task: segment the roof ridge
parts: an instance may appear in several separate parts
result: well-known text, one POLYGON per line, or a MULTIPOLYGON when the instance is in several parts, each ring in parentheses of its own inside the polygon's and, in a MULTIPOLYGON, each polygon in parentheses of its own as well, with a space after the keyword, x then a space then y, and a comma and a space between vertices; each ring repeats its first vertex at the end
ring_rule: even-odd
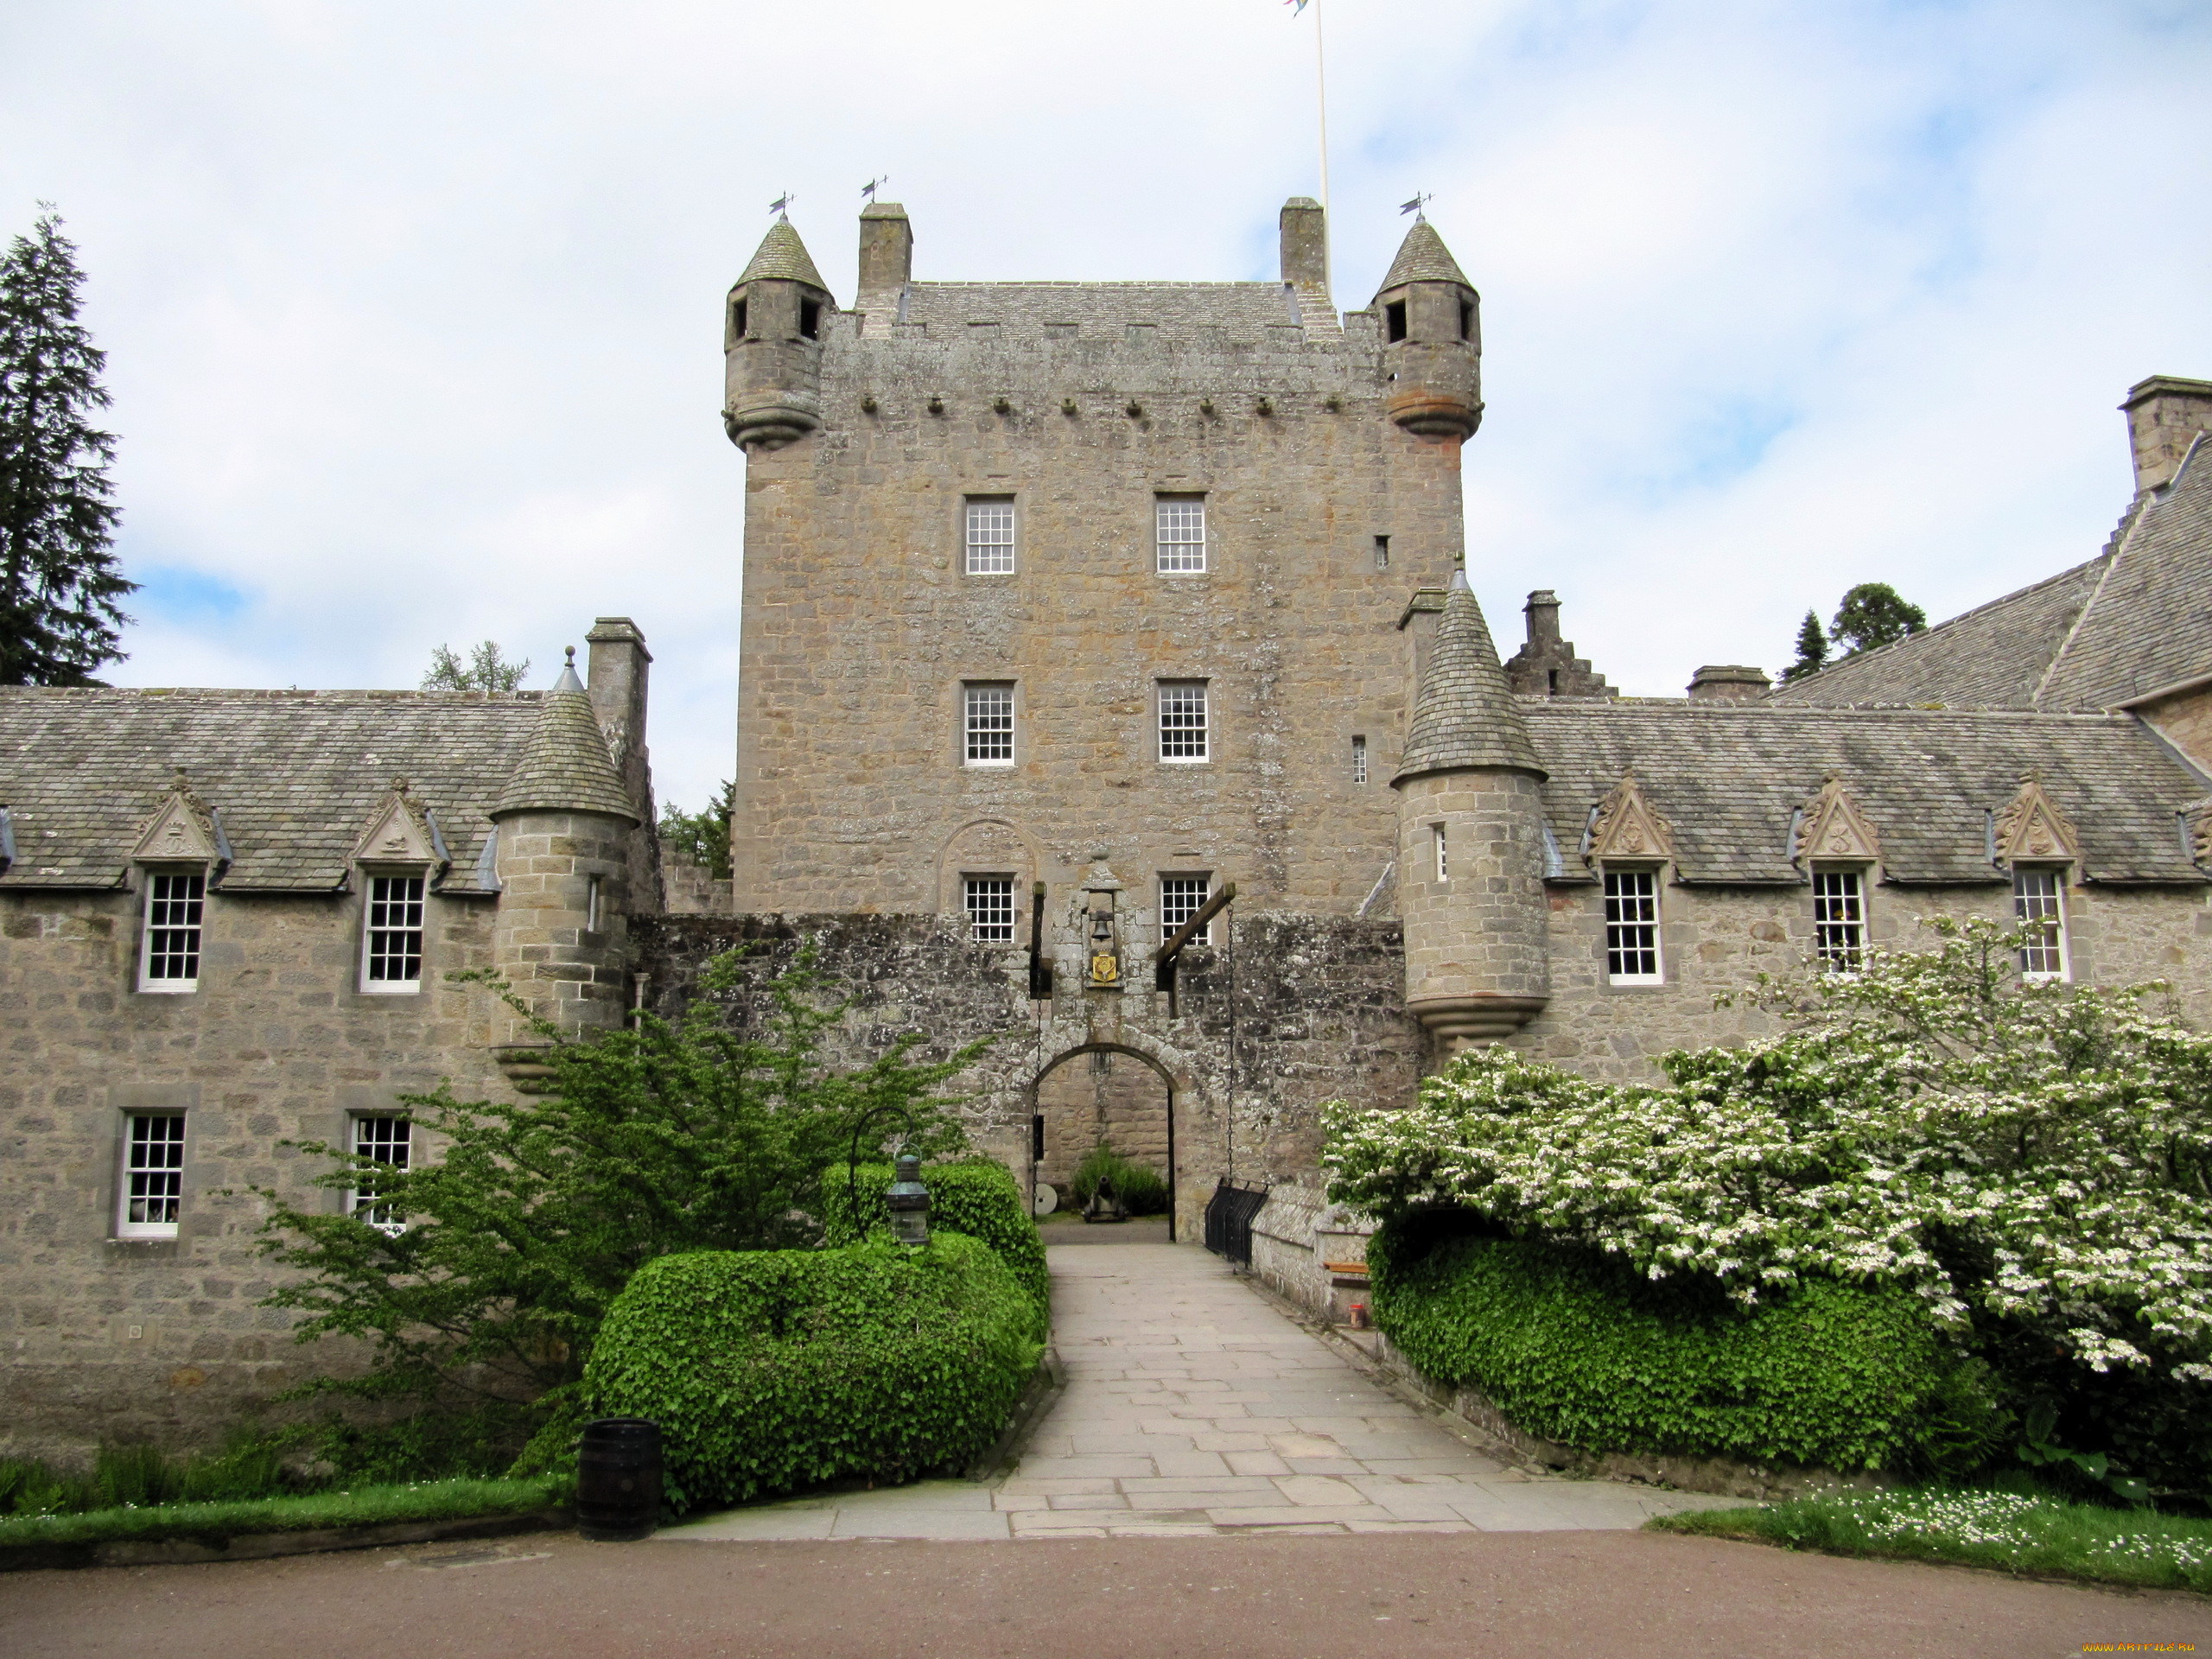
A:
POLYGON ((2094 613, 2107 588, 2133 543, 2137 530, 2146 517, 2141 510, 2145 498, 2139 494, 2133 503, 2108 545, 2108 551, 2098 555, 2107 562, 2093 590, 2076 615, 2042 674, 2031 697, 2031 705, 2039 710, 2045 694, 2086 623, 2094 613))

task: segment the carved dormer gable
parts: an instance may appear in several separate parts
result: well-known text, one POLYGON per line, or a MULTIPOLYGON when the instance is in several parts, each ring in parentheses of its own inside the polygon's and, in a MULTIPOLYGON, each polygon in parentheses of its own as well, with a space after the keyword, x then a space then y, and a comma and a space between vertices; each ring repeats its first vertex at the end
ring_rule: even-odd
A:
POLYGON ((1999 815, 1995 826, 1997 856, 2000 862, 2051 861, 2075 861, 2079 857, 2079 840, 2074 827, 2045 791, 2039 779, 2031 773, 2023 779, 2015 796, 1999 815))
POLYGON ((1620 782, 1599 805, 1591 829, 1586 859, 1594 865, 1607 861, 1665 861, 1674 857, 1671 825, 1651 805, 1632 769, 1625 771, 1620 782))
POLYGON ((357 844, 353 857, 356 863, 428 866, 444 862, 438 840, 422 805, 409 794, 406 779, 393 779, 391 789, 372 817, 367 831, 357 844))
POLYGON ((214 863, 225 855, 212 815, 191 789, 182 769, 178 770, 173 783, 142 831, 129 857, 135 863, 214 863))
POLYGON ((1849 792, 1840 776, 1830 774, 1821 791, 1802 808, 1792 860, 1801 864, 1814 861, 1874 863, 1879 861, 1879 842, 1872 826, 1849 792))

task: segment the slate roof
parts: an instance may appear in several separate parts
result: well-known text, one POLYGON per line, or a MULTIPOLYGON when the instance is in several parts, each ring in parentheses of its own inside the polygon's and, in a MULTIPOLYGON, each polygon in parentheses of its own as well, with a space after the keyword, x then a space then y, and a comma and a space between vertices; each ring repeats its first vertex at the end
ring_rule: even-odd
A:
POLYGON ((348 857, 398 775, 435 817, 452 861, 440 891, 477 892, 476 864, 492 826, 487 813, 527 748, 540 716, 541 693, 0 688, 0 806, 7 810, 17 855, 0 880, 0 891, 39 887, 109 887, 120 884, 135 842, 182 767, 194 792, 218 817, 233 854, 224 890, 328 891, 344 881, 348 857))
POLYGON ((916 282, 906 285, 897 320, 909 325, 927 324, 931 332, 990 322, 1024 334, 1057 324, 1076 324, 1081 336, 1116 338, 1128 325, 1152 325, 1170 334, 1205 327, 1224 328, 1232 339, 1263 340, 1265 328, 1302 326, 1307 320, 1291 290, 1281 282, 1242 283, 1086 282, 986 283, 916 282))
POLYGON ((785 219, 779 217, 772 226, 738 281, 740 284, 764 278, 795 280, 829 291, 796 229, 785 219))
POLYGON ((512 772, 490 810, 494 817, 529 810, 601 812, 638 823, 638 814, 613 762, 601 730, 571 661, 539 704, 537 721, 515 763, 512 772))
POLYGON ((1991 861, 1987 815, 2002 811, 2031 769, 2079 831, 2086 879, 2113 883, 2198 883, 2212 877, 2186 855, 2175 814, 2205 798, 2212 782, 2177 760, 2132 716, 2122 715, 1795 707, 1687 701, 1521 701, 1520 709, 1548 775, 1541 797, 1570 880, 1587 878, 1578 852, 1591 810, 1632 766, 1653 807, 1673 824, 1678 877, 1687 882, 1751 885, 1802 881, 1789 859, 1793 814, 1816 794, 1829 773, 1839 774, 1877 832, 1887 878, 1906 883, 1964 884, 2008 880, 1991 861))
POLYGON ((1891 645, 1852 658, 1771 693, 1773 702, 1806 705, 1943 703, 1948 706, 2076 710, 2111 709, 2157 691, 2212 676, 2212 436, 2200 437, 2172 481, 2138 500, 2107 550, 2093 560, 1891 645))
POLYGON ((1482 613, 1462 570, 1455 570, 1420 680, 1405 752, 1393 784, 1431 772, 1477 767, 1518 769, 1542 776, 1545 769, 1533 747, 1516 700, 1509 689, 1482 613))
POLYGON ((1446 282, 1472 288, 1438 232, 1425 219, 1417 219, 1405 238, 1383 280, 1379 283, 1376 295, 1405 283, 1419 281, 1446 282))
POLYGON ((2107 708, 2212 673, 2212 434, 2198 437, 2176 477, 2146 502, 2126 534, 2094 601, 2059 654, 2037 701, 2044 708, 2107 708))
POLYGON ((1936 702, 1960 708, 2033 708, 2038 687, 2109 565, 2110 555, 2104 555, 1893 644, 1847 658, 1812 676, 1776 687, 1770 699, 1784 703, 1872 705, 1936 702))

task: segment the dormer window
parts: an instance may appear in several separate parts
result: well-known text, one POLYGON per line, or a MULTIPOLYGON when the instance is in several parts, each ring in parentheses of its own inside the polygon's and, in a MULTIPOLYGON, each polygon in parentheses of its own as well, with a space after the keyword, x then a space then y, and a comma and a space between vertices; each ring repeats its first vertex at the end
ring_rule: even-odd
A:
POLYGON ((1603 873, 1606 962, 1609 982, 1617 985, 1655 985, 1663 982, 1659 921, 1659 872, 1655 869, 1607 869, 1603 873))
POLYGON ((818 339, 821 307, 818 302, 803 298, 799 301, 799 333, 804 339, 818 339))
POLYGON ((148 872, 145 878, 140 981, 142 992, 189 993, 196 990, 200 957, 207 876, 203 869, 187 872, 148 872))
POLYGON ((2018 962, 2022 978, 2031 981, 2064 980, 2069 977, 2063 896, 2063 870, 2058 867, 2015 867, 2013 886, 2016 919, 2022 939, 2018 962))
POLYGON ((1408 338, 1408 306, 1404 300, 1388 302, 1385 306, 1386 339, 1389 343, 1401 342, 1408 338))
POLYGON ((417 874, 372 874, 367 880, 360 989, 371 994, 404 994, 420 992, 423 947, 426 877, 417 874))
POLYGON ((1860 969, 1866 941, 1862 872, 1856 868, 1816 868, 1812 874, 1815 931, 1815 958, 1819 971, 1855 975, 1860 969))

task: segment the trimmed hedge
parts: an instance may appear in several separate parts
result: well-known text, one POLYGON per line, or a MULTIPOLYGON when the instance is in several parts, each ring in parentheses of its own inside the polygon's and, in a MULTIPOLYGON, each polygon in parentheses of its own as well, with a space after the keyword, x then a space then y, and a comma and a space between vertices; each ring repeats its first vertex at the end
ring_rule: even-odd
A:
POLYGON ((607 1313, 586 1372, 585 1387, 594 1413, 650 1417, 663 1428, 665 1503, 677 1512, 861 1476, 891 1483, 963 1467, 995 1442, 1019 1401, 1039 1357, 1033 1304, 1000 1258, 978 1240, 950 1231, 934 1235, 927 1249, 908 1250, 879 1239, 838 1250, 692 1253, 660 1257, 642 1267, 607 1313))
MULTIPOLYGON (((931 1198, 931 1228, 963 1233, 982 1241, 995 1252, 1034 1301, 1039 1315, 1034 1333, 1041 1337, 1049 1320, 1049 1279, 1042 1240, 1011 1173, 995 1160, 975 1159, 930 1166, 921 1175, 931 1198)), ((849 1182, 847 1166, 838 1164, 824 1173, 822 1187, 825 1242, 832 1245, 849 1244, 863 1233, 889 1227, 885 1193, 894 1175, 889 1164, 860 1164, 849 1182), (849 1193, 857 1185, 860 1228, 853 1226, 849 1193)))
POLYGON ((1780 1460, 1842 1469, 1923 1466, 1948 1444, 1975 1439, 1978 1423, 1995 1427, 1994 1408, 1948 1355, 1910 1292, 1809 1279, 1787 1298, 1743 1313, 1713 1286, 1645 1280, 1589 1249, 1500 1236, 1450 1236, 1453 1222, 1431 1214, 1388 1223, 1369 1243, 1375 1321, 1414 1365, 1438 1382, 1479 1389, 1523 1431, 1585 1450, 1780 1460))

